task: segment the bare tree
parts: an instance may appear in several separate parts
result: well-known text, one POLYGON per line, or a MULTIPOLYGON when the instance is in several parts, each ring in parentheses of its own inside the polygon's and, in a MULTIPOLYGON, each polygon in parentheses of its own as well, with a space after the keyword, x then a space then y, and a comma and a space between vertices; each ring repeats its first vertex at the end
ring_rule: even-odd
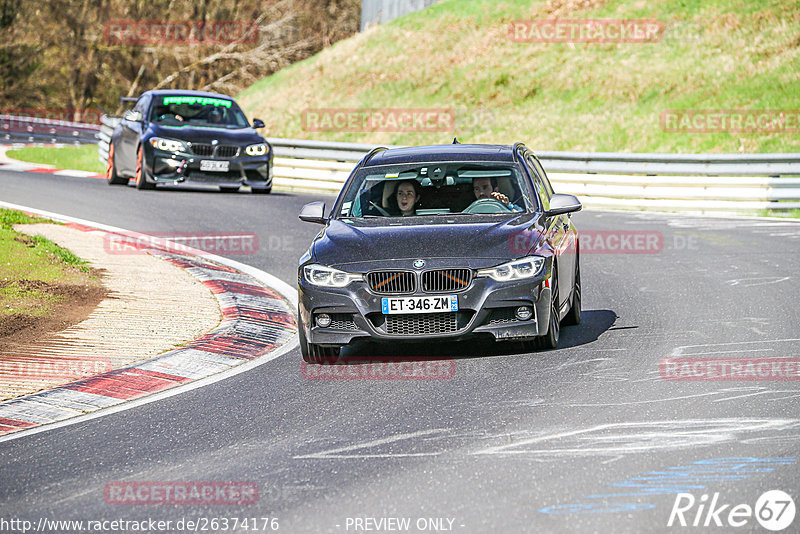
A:
POLYGON ((242 0, 235 2, 214 2, 207 0, 52 0, 44 2, 0 0, 0 106, 4 108, 57 108, 79 110, 97 108, 116 112, 120 96, 134 96, 149 88, 172 88, 197 89, 236 93, 261 78, 319 51, 324 47, 357 31, 360 1, 356 0, 242 0), (175 39, 173 35, 153 36, 142 41, 115 39, 109 31, 110 25, 121 21, 132 27, 152 26, 151 31, 162 23, 186 22, 193 28, 206 28, 232 23, 256 28, 256 35, 248 34, 239 39, 207 39, 208 32, 200 31, 189 39, 175 39))

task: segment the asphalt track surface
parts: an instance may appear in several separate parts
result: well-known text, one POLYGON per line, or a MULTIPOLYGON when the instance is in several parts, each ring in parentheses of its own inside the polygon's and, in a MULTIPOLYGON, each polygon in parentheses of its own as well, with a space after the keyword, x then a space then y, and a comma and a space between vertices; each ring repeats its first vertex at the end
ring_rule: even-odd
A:
MULTIPOLYGON (((527 354, 517 344, 466 343, 405 348, 364 345, 347 351, 349 361, 369 360, 383 354, 420 359, 455 359, 455 374, 448 380, 310 380, 302 373, 299 349, 237 376, 120 413, 0 443, 0 518, 38 520, 172 520, 189 519, 278 517, 280 532, 370 532, 385 518, 410 518, 409 532, 421 532, 428 518, 442 518, 452 532, 593 532, 732 531, 727 515, 734 504, 754 505, 765 490, 782 489, 800 503, 800 386, 792 380, 687 381, 662 379, 658 364, 667 357, 796 358, 800 355, 798 289, 800 266, 800 224, 666 215, 581 212, 574 219, 583 232, 654 232, 662 234, 661 249, 638 254, 584 253, 581 258, 585 319, 579 327, 564 327, 559 350, 527 354), (258 503, 248 505, 118 505, 105 502, 104 487, 116 481, 249 481, 259 485, 258 503), (730 506, 718 516, 724 527, 692 527, 666 527, 679 491, 698 499, 684 517, 691 526, 703 494, 730 506)), ((102 180, 0 171, 0 199, 142 232, 254 232, 260 237, 257 254, 233 257, 295 285, 297 260, 320 227, 296 219, 303 203, 332 197, 278 193, 268 196, 175 190, 138 191, 131 187, 109 187, 102 180)), ((765 532, 753 516, 736 532, 765 532)), ((785 532, 800 531, 799 518, 785 532)))

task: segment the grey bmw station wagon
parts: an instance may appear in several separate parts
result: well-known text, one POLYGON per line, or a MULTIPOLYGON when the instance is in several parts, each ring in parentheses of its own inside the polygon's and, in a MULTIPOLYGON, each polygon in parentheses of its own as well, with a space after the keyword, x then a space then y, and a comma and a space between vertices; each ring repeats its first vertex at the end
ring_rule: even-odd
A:
POLYGON ((457 144, 393 149, 375 148, 356 165, 327 217, 324 202, 309 203, 301 210, 300 220, 325 225, 300 260, 298 273, 300 346, 305 362, 324 363, 338 359, 340 348, 362 338, 393 343, 458 340, 483 335, 498 340, 521 340, 536 348, 556 348, 561 324, 580 323, 581 291, 578 235, 570 215, 583 207, 575 196, 555 193, 536 155, 521 143, 510 146, 457 144))

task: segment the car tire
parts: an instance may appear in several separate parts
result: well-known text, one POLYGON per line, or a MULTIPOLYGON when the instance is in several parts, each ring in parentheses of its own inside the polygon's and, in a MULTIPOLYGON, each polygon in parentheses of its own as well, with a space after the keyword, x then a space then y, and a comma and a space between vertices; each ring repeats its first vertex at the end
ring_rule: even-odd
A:
POLYGON ((271 185, 270 187, 266 188, 251 188, 253 194, 270 194, 272 189, 271 185))
POLYGON ((560 334, 560 322, 558 314, 558 303, 559 290, 557 276, 557 267, 555 263, 553 265, 553 273, 551 279, 551 297, 550 316, 548 324, 548 329, 545 335, 540 337, 539 344, 542 349, 555 349, 558 345, 560 334))
POLYGON ((322 364, 333 364, 338 360, 340 351, 339 347, 326 347, 312 344, 308 344, 311 351, 311 363, 322 364))
POLYGON ((109 185, 124 185, 128 183, 128 179, 121 177, 117 174, 114 159, 114 146, 113 142, 109 144, 109 150, 108 154, 106 178, 109 185))
POLYGON ((220 186, 219 188, 222 193, 234 193, 238 192, 240 188, 237 186, 229 187, 231 186, 220 186))
POLYGON ((155 184, 147 182, 146 177, 146 171, 144 163, 143 147, 141 144, 137 150, 137 157, 135 181, 137 190, 150 190, 155 188, 155 184))
POLYGON ((579 256, 576 256, 576 261, 575 282, 573 292, 573 298, 572 305, 564 320, 564 325, 578 325, 581 321, 581 290, 580 265, 579 256))
MULTIPOLYGON (((303 325, 299 323, 299 341, 302 357, 305 362, 315 364, 330 364, 338 360, 340 349, 337 347, 325 347, 308 343, 305 333, 305 329, 303 325)), ((298 311, 298 318, 300 316, 298 311)))

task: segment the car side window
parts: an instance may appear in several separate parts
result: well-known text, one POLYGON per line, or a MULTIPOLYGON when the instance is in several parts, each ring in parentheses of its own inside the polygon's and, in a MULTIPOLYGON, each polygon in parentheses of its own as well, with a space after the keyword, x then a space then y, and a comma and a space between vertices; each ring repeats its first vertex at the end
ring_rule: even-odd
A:
POLYGON ((553 197, 554 191, 547 175, 538 159, 534 156, 532 159, 535 166, 543 181, 544 185, 549 197, 553 197))
POLYGON ((149 101, 150 99, 146 96, 142 96, 137 102, 133 110, 140 113, 143 121, 147 119, 147 110, 149 106, 149 101))
POLYGON ((550 197, 542 179, 543 172, 541 167, 537 166, 534 158, 529 155, 527 155, 525 159, 528 166, 531 170, 534 181, 534 184, 538 195, 541 201, 542 206, 545 211, 549 210, 550 205, 549 204, 550 197))

